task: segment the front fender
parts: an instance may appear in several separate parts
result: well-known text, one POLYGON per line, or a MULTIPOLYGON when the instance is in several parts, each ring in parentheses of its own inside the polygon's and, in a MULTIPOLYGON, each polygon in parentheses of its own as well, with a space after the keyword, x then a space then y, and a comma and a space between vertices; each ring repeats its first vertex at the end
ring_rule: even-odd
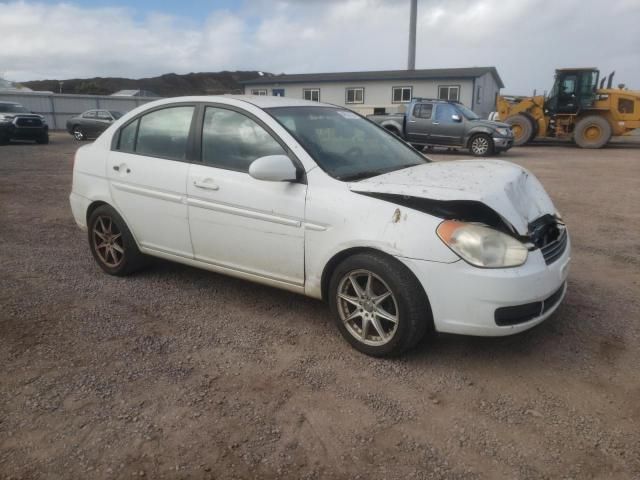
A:
POLYGON ((477 126, 470 129, 467 133, 465 139, 465 145, 469 146, 469 142, 474 135, 479 134, 486 134, 493 138, 496 132, 491 128, 484 126, 477 126))
POLYGON ((322 274, 326 265, 339 253, 349 249, 360 248, 373 249, 397 257, 404 257, 444 263, 451 263, 460 259, 437 237, 435 232, 442 219, 392 202, 371 197, 351 191, 346 184, 332 179, 324 183, 313 181, 327 175, 315 169, 310 174, 305 218, 308 226, 305 233, 305 291, 308 295, 321 298, 322 288, 322 274))

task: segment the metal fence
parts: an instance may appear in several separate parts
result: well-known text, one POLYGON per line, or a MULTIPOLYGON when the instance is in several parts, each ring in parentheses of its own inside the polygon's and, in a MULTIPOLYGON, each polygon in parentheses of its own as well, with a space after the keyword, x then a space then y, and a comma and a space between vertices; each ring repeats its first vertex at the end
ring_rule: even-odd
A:
POLYGON ((7 101, 20 103, 28 109, 45 117, 51 129, 65 129, 67 120, 75 115, 91 109, 103 109, 119 111, 123 113, 127 112, 142 104, 158 99, 154 97, 121 97, 90 95, 56 94, 43 92, 0 92, 0 101, 7 101))

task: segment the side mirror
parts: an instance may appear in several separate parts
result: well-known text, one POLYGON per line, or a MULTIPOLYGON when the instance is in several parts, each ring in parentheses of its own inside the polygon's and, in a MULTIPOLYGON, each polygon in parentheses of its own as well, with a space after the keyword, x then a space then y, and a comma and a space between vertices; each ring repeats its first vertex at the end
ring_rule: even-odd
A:
POLYGON ((269 155, 257 159, 252 162, 249 167, 249 174, 254 178, 259 180, 280 182, 293 181, 297 181, 297 170, 290 158, 285 155, 269 155))
POLYGON ((451 117, 451 119, 455 122, 461 122, 462 120, 461 116, 457 114, 453 114, 451 117))

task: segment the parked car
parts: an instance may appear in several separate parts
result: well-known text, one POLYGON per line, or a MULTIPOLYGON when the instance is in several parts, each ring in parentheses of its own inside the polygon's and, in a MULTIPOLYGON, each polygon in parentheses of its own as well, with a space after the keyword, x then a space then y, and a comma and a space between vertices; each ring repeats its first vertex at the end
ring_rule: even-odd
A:
POLYGON ((104 131, 115 121, 122 117, 122 113, 117 111, 107 110, 89 110, 71 118, 66 123, 66 128, 69 133, 73 135, 76 140, 81 141, 91 138, 96 138, 104 131))
POLYGON ((434 331, 487 336, 510 335, 538 325, 556 310, 565 294, 571 243, 564 223, 539 181, 521 166, 497 160, 470 160, 433 163, 391 133, 351 111, 322 103, 279 97, 210 96, 164 99, 141 106, 115 122, 97 141, 76 150, 70 204, 77 224, 88 231, 89 247, 98 265, 109 275, 127 275, 142 267, 150 255, 327 300, 342 335, 358 350, 376 356, 397 354, 415 346, 425 333, 434 331))
POLYGON ((488 120, 483 120, 471 110, 460 103, 451 101, 414 98, 407 107, 407 112, 401 114, 369 115, 368 118, 409 142, 416 148, 420 150, 427 146, 440 146, 468 148, 473 155, 483 157, 507 151, 513 146, 514 137, 509 124, 488 120))
POLYGON ((44 144, 49 143, 48 126, 44 116, 33 113, 25 107, 18 103, 2 101, 0 104, 0 144, 7 144, 11 139, 22 140, 33 140, 40 144, 44 144))

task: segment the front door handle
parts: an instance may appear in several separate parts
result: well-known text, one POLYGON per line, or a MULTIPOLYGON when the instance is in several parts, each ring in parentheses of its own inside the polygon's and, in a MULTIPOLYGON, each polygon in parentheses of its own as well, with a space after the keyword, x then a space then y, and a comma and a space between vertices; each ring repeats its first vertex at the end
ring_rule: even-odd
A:
POLYGON ((213 182, 213 179, 207 178, 208 179, 198 180, 194 180, 194 182, 193 183, 195 187, 208 190, 212 190, 214 191, 219 190, 219 186, 213 182))
POLYGON ((408 123, 416 123, 416 120, 408 120, 408 123))
POLYGON ((432 122, 432 125, 439 125, 439 122, 432 122))

